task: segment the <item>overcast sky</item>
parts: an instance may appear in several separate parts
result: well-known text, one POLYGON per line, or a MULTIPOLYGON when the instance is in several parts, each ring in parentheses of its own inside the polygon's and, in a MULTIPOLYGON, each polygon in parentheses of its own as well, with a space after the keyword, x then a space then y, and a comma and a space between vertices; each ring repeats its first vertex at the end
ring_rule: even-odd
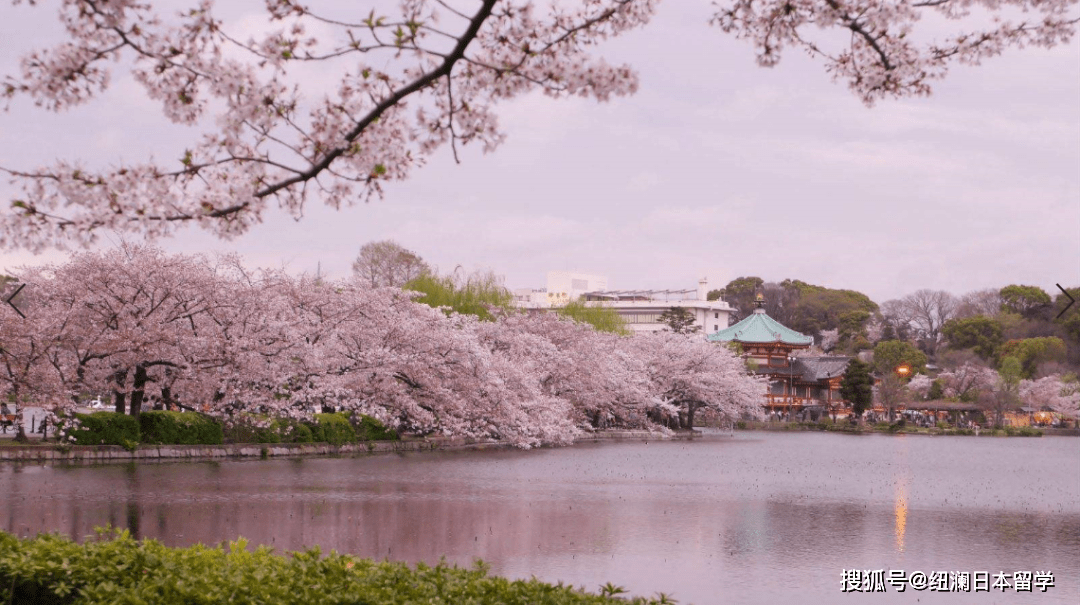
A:
MULTIPOLYGON (((227 243, 190 229, 160 244, 174 252, 239 251, 251 265, 275 266, 345 277, 362 243, 393 238, 442 270, 492 268, 511 287, 543 286, 548 270, 571 270, 606 275, 612 288, 692 288, 705 276, 715 288, 738 276, 756 275, 773 282, 790 277, 831 287, 857 289, 881 302, 925 287, 957 293, 1015 283, 1034 284, 1056 293, 1055 283, 1080 286, 1080 43, 1051 50, 1014 50, 979 67, 956 66, 929 98, 885 101, 870 109, 826 75, 821 64, 792 51, 773 69, 758 68, 750 46, 706 25, 709 2, 668 1, 648 27, 607 44, 602 54, 612 62, 628 62, 638 69, 642 83, 638 94, 603 104, 585 100, 550 100, 536 94, 502 106, 499 117, 509 139, 491 155, 466 147, 457 165, 446 148, 408 181, 388 185, 385 198, 337 212, 312 204, 300 223, 275 213, 245 236, 227 243)), ((118 77, 112 93, 87 106, 58 116, 19 102, 0 116, 0 166, 27 168, 64 158, 95 156, 134 160, 154 151, 175 156, 174 132, 127 78, 118 77)), ((0 5, 0 74, 13 72, 18 54, 47 39, 54 6, 35 7, 0 5)), ((0 270, 64 258, 60 252, 35 257, 20 251, 0 251, 0 270)), ((14 190, 0 183, 0 199, 10 199, 14 190)))

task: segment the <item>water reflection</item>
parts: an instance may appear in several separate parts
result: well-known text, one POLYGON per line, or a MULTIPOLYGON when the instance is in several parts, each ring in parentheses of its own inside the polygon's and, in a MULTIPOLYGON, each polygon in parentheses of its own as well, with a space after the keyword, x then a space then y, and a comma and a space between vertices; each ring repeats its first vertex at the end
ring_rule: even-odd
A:
MULTIPOLYGON (((244 538, 286 550, 315 545, 365 556, 410 561, 469 563, 477 556, 491 562, 495 573, 567 582, 592 588, 610 580, 640 594, 673 593, 682 603, 836 601, 842 569, 968 570, 1055 570, 1058 585, 1038 602, 1076 602, 1080 597, 1075 572, 1080 566, 1080 439, 984 440, 753 434, 734 439, 673 443, 631 443, 526 452, 498 451, 395 455, 355 458, 73 467, 0 466, 0 506, 4 506, 3 529, 25 535, 56 530, 80 538, 106 522, 175 546, 244 538), (1027 466, 1030 460, 1054 461, 1033 474, 1027 466)), ((881 603, 904 595, 872 595, 881 603)), ((1010 602, 1024 602, 1023 595, 1010 595, 1010 602)))
POLYGON ((908 509, 908 487, 911 471, 908 458, 912 440, 905 435, 898 435, 896 439, 893 457, 896 469, 894 473, 895 489, 894 503, 896 552, 903 553, 905 549, 905 537, 908 509))
POLYGON ((894 508, 895 514, 895 530, 896 548, 898 552, 904 553, 904 540, 907 518, 907 485, 906 480, 900 479, 896 485, 896 496, 894 508))

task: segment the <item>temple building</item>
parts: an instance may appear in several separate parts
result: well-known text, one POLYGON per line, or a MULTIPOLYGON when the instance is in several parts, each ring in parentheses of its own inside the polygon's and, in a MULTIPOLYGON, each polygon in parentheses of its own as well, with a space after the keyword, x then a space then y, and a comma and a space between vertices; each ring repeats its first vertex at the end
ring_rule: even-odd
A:
POLYGON ((759 294, 755 302, 757 307, 751 315, 732 326, 708 335, 706 340, 723 343, 738 343, 744 358, 751 361, 756 374, 769 378, 769 386, 763 402, 766 411, 792 415, 802 414, 806 420, 816 420, 824 414, 834 413, 843 408, 845 403, 839 395, 840 381, 850 359, 845 356, 808 356, 798 354, 809 351, 814 338, 788 328, 765 314, 763 296, 759 294))

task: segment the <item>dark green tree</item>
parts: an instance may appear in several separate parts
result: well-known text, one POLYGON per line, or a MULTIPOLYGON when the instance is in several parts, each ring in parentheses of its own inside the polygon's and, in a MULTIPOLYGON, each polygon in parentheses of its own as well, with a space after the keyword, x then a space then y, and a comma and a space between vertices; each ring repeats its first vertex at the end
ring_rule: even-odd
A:
POLYGON ((736 309, 733 314, 734 321, 744 318, 753 312, 755 296, 765 283, 760 277, 749 276, 734 279, 719 291, 721 297, 736 309))
POLYGON ((905 365, 910 366, 912 375, 919 373, 925 373, 926 366, 928 359, 926 355, 913 345, 903 341, 894 340, 878 342, 874 349, 874 368, 879 374, 893 373, 898 366, 905 365))
POLYGON ((700 330, 701 326, 695 324, 694 314, 684 307, 671 307, 663 312, 660 316, 660 322, 666 324, 671 331, 680 334, 687 334, 694 333, 700 330))
POLYGON ((1070 298, 1063 293, 1056 295, 1053 311, 1055 314, 1054 323, 1061 327, 1071 349, 1075 350, 1079 354, 1074 356, 1074 364, 1076 358, 1080 356, 1080 288, 1065 288, 1069 295, 1076 302, 1070 305, 1070 298))
POLYGON ((944 324, 942 331, 951 349, 971 349, 984 360, 989 360, 995 356, 997 348, 1004 342, 1003 328, 1001 323, 995 318, 980 315, 961 319, 951 319, 944 324))
POLYGON ((1039 366, 1044 363, 1065 361, 1067 349, 1063 339, 1056 337, 1040 337, 1021 339, 1009 340, 1000 347, 1000 355, 1002 359, 1006 357, 1014 357, 1021 366, 1021 374, 1023 378, 1031 379, 1037 376, 1039 366))
POLYGON ((1030 318, 1039 315, 1041 311, 1048 309, 1051 303, 1051 298, 1045 291, 1036 286, 1018 285, 1013 284, 1005 287, 1000 290, 1003 311, 1014 313, 1030 318))
POLYGON ((940 380, 934 380, 931 384, 931 386, 927 394, 927 400, 938 400, 944 398, 944 388, 940 380))
POLYGON ((844 373, 841 381, 840 392, 841 397, 851 403, 854 416, 861 419, 862 414, 872 405, 873 397, 873 379, 871 373, 871 366, 857 359, 851 359, 844 373))

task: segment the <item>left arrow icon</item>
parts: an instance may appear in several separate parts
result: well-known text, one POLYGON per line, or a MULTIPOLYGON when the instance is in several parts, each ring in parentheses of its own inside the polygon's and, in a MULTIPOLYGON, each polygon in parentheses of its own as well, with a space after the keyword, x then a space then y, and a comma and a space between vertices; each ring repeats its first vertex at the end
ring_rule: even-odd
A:
POLYGON ((27 284, 22 284, 4 301, 11 306, 24 320, 26 316, 17 308, 13 302, 14 297, 18 295, 25 286, 27 284))

